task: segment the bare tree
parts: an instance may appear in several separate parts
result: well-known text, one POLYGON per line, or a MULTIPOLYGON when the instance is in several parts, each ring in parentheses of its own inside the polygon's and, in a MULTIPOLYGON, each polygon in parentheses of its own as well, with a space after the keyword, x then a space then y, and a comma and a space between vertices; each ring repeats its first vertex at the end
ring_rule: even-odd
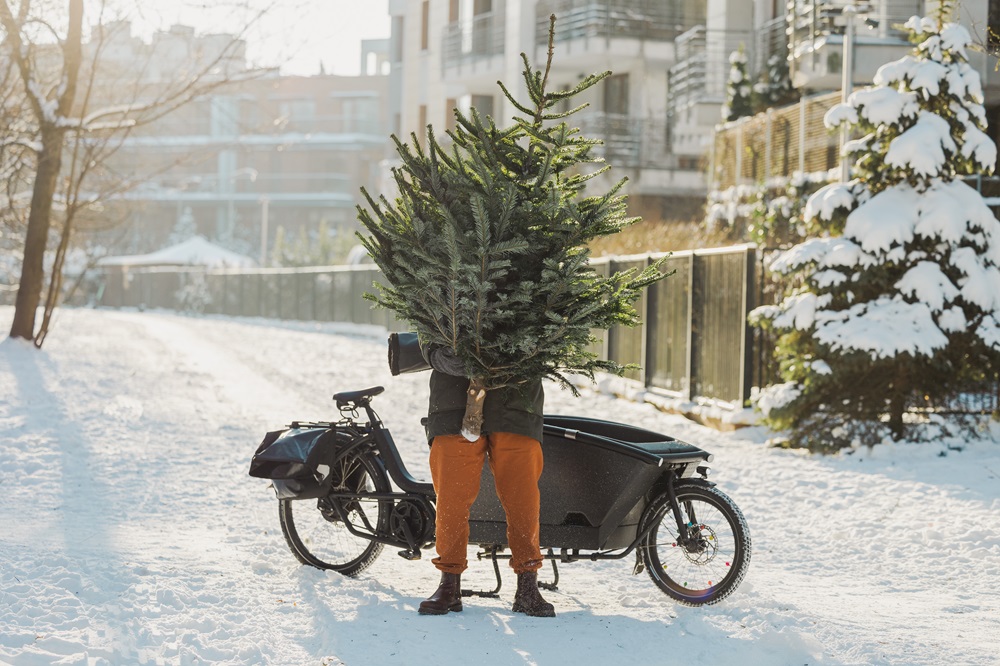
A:
MULTIPOLYGON (((108 72, 102 71, 103 46, 111 36, 115 22, 107 15, 105 2, 99 3, 90 42, 84 43, 84 0, 67 0, 66 26, 61 32, 28 0, 0 0, 0 62, 7 58, 16 74, 31 123, 21 119, 22 130, 0 138, 0 150, 7 146, 10 169, 16 166, 13 149, 35 156, 30 179, 31 196, 24 236, 23 260, 10 336, 32 340, 41 347, 62 291, 62 270, 76 222, 86 210, 136 184, 134 177, 104 179, 101 187, 93 187, 103 166, 136 127, 152 123, 213 89, 258 75, 240 66, 232 70, 233 59, 241 55, 242 33, 235 34, 214 53, 190 63, 186 71, 169 83, 145 81, 142 67, 130 68, 109 86, 108 72), (42 296, 45 273, 44 261, 55 212, 59 212, 59 241, 55 251, 41 325, 36 329, 36 315, 42 296), (49 41, 37 37, 47 33, 49 41)), ((243 27, 244 32, 267 12, 266 7, 251 17, 243 27)), ((0 168, 5 168, 4 153, 0 151, 0 168)), ((6 198, 11 202, 17 194, 11 191, 6 198)))

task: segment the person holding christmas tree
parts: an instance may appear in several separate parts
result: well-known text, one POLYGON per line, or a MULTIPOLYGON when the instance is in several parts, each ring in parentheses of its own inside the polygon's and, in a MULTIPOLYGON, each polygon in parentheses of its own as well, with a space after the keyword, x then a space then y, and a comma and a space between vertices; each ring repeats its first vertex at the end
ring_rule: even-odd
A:
POLYGON ((431 367, 428 433, 437 514, 435 566, 442 572, 440 586, 418 609, 422 614, 443 614, 462 610, 460 578, 468 563, 469 510, 479 491, 482 466, 488 458, 508 521, 507 537, 518 585, 512 610, 534 616, 553 617, 555 609, 539 595, 536 571, 541 567, 538 482, 542 472, 543 378, 549 377, 576 394, 564 371, 593 378, 596 370, 622 374, 624 366, 595 355, 593 331, 639 323, 633 304, 644 287, 664 277, 659 260, 641 270, 602 275, 589 263, 589 240, 619 231, 637 218, 627 218, 622 179, 604 196, 582 196, 586 183, 609 167, 585 173, 580 166, 600 161, 589 153, 600 141, 583 138, 563 120, 583 107, 564 112, 557 110, 568 100, 605 79, 611 72, 588 76, 570 90, 546 91, 554 45, 554 16, 550 18, 548 58, 543 71, 534 71, 524 53, 524 81, 531 103, 521 105, 500 82, 501 91, 520 114, 512 127, 501 128, 472 109, 469 117, 456 110, 456 127, 448 132, 450 146, 443 148, 428 125, 426 136, 406 145, 393 136, 402 165, 392 171, 399 193, 393 203, 383 196, 376 200, 362 190, 372 212, 359 206, 359 219, 370 235, 358 235, 387 282, 367 297, 413 325, 431 367))
POLYGON ((482 466, 487 457, 495 480, 496 490, 507 517, 507 538, 511 553, 510 564, 517 576, 517 587, 512 610, 536 617, 555 617, 554 606, 542 598, 537 585, 537 572, 543 563, 539 542, 539 519, 540 497, 538 484, 543 464, 541 445, 544 396, 540 377, 521 386, 488 391, 483 401, 483 422, 481 435, 472 443, 462 432, 470 381, 465 375, 465 365, 446 347, 433 347, 425 355, 432 368, 427 433, 431 444, 430 465, 437 501, 436 548, 438 555, 432 562, 442 574, 439 588, 418 607, 421 614, 441 614, 462 610, 461 575, 468 566, 469 511, 479 492, 482 466))

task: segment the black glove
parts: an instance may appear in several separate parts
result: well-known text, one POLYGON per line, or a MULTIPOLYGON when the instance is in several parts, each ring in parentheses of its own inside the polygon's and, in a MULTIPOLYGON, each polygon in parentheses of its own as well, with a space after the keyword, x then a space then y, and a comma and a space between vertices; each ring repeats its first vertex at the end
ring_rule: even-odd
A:
POLYGON ((467 376, 464 363, 456 356, 453 353, 449 347, 439 347, 431 350, 428 356, 429 362, 432 368, 442 373, 454 376, 463 377, 467 376))

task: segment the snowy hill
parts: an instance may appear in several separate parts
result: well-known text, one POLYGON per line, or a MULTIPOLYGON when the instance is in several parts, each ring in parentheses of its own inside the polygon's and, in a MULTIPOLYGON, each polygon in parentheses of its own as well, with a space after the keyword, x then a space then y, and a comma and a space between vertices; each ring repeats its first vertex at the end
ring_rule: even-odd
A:
MULTIPOLYGON (((297 419, 331 418, 333 391, 385 385, 375 403, 415 477, 430 478, 419 421, 426 407, 426 375, 389 376, 383 331, 355 327, 128 312, 61 309, 43 351, 10 339, 0 342, 0 540, 0 664, 346 664, 350 666, 406 663, 463 664, 995 664, 1000 627, 1000 444, 989 442, 896 446, 829 458, 766 448, 760 430, 718 433, 655 409, 590 392, 577 399, 553 386, 548 389, 546 411, 618 420, 671 434, 714 452, 713 480, 743 508, 754 539, 754 559, 740 590, 719 605, 696 609, 676 606, 645 575, 631 576, 633 560, 561 565, 559 590, 546 594, 559 613, 556 619, 529 618, 510 612, 514 576, 505 568, 501 599, 470 599, 464 612, 443 617, 418 616, 416 606, 436 586, 437 574, 429 560, 406 562, 389 549, 356 580, 300 566, 284 544, 277 521, 277 504, 266 482, 246 476, 250 456, 265 431, 297 419)), ((471 585, 491 585, 491 565, 474 561, 465 579, 471 585)), ((8 330, 13 309, 0 307, 0 326, 8 330)))

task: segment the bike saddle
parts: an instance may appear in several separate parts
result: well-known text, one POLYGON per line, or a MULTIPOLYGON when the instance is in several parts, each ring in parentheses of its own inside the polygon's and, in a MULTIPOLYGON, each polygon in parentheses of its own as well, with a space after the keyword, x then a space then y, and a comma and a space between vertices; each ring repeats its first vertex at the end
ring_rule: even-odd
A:
POLYGON ((354 391, 338 392, 332 396, 338 407, 344 407, 353 404, 360 405, 367 404, 371 398, 384 392, 384 387, 379 386, 354 391))

